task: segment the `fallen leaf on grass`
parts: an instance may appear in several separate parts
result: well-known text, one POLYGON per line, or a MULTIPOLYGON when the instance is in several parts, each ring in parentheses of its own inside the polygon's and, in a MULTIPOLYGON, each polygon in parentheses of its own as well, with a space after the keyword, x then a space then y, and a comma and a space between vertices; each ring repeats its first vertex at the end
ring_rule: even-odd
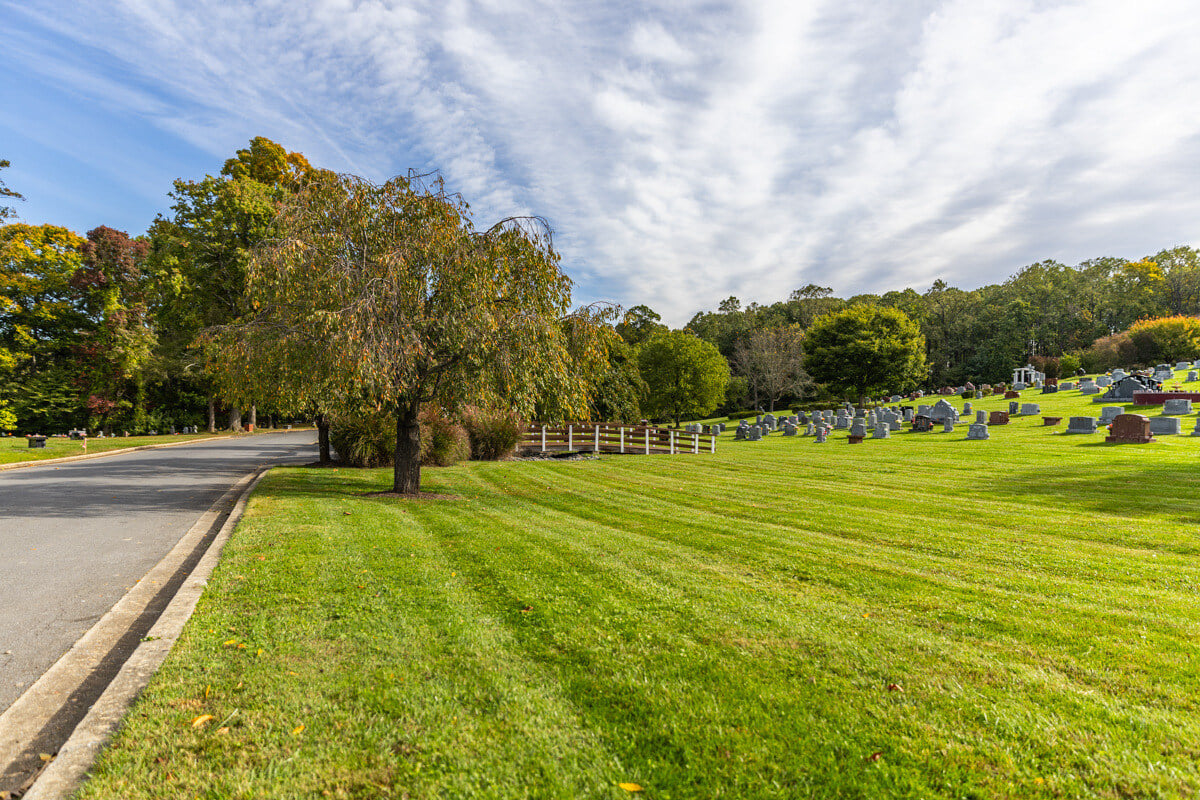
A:
POLYGON ((523 613, 532 611, 532 605, 528 605, 519 610, 523 613))
POLYGON ((292 730, 292 735, 297 735, 301 733, 305 730, 305 726, 302 722, 292 730))
POLYGON ((230 731, 229 727, 227 726, 219 728, 214 732, 218 735, 227 735, 230 731))
POLYGON ((628 782, 622 782, 617 785, 628 792, 643 792, 643 787, 636 783, 628 782))
POLYGON ((231 639, 224 642, 222 646, 227 647, 236 646, 238 643, 236 639, 231 639))
POLYGON ((215 718, 213 714, 204 714, 196 717, 191 721, 191 727, 198 728, 211 721, 215 718))
POLYGON ((887 686, 888 691, 895 691, 904 692, 903 688, 899 685, 895 683, 892 683, 887 686))
POLYGON ((876 751, 866 757, 866 760, 873 762, 879 761, 882 756, 882 751, 876 751))

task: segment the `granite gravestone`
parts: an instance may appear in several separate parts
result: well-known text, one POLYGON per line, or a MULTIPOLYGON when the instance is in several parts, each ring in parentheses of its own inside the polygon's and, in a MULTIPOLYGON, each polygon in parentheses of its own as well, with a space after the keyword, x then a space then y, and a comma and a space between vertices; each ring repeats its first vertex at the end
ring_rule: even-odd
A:
POLYGON ((1153 441, 1153 437, 1150 431, 1150 419, 1144 415, 1124 413, 1116 417, 1110 427, 1106 442, 1115 443, 1126 443, 1141 444, 1153 441))

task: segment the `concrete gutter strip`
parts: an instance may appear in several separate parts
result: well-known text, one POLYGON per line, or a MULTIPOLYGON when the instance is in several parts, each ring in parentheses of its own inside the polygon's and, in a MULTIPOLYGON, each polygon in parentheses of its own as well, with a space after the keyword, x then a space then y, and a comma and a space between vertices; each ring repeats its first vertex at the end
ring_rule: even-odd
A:
MULTIPOLYGON (((58 751, 57 756, 44 768, 21 800, 58 800, 67 798, 78 789, 102 748, 113 734, 125 714, 165 659, 192 614, 225 545, 243 514, 249 496, 269 468, 263 468, 238 482, 211 508, 170 553, 45 675, 0 718, 0 731, 4 730, 4 718, 16 713, 19 719, 27 697, 79 649, 87 649, 85 643, 106 621, 118 624, 129 616, 128 610, 123 608, 135 592, 159 578, 165 581, 200 544, 232 497, 238 497, 221 528, 150 630, 58 751)), ((146 593, 156 591, 158 587, 149 586, 146 593)), ((0 764, 5 762, 0 749, 0 764)))
POLYGON ((52 459, 35 460, 0 464, 0 472, 9 470, 73 462, 122 454, 146 450, 150 450, 181 446, 233 438, 239 435, 262 435, 276 433, 286 433, 310 430, 306 428, 288 429, 272 429, 248 433, 206 437, 197 439, 146 445, 116 449, 102 452, 61 457, 52 459))

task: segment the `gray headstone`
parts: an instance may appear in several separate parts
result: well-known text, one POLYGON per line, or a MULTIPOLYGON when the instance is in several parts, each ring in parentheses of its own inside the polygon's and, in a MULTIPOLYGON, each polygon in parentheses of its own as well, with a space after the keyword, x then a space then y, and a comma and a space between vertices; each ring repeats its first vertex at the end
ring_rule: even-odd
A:
POLYGON ((976 413, 976 424, 982 424, 986 425, 988 416, 988 412, 983 410, 977 410, 976 413))
POLYGON ((1168 399, 1164 402, 1163 415, 1184 415, 1192 413, 1192 401, 1189 399, 1168 399))
POLYGON ((1100 425, 1109 425, 1118 415, 1125 413, 1124 406, 1106 406, 1101 409, 1100 425))
POLYGON ((818 427, 816 434, 816 443, 825 443, 827 440, 827 429, 823 427, 818 427))
POLYGON ((1194 428, 1191 433, 1191 436, 1200 436, 1200 417, 1198 417, 1195 424, 1194 428))
MULTIPOLYGON (((990 438, 989 427, 985 424, 977 422, 970 425, 968 429, 967 439, 972 440, 986 440, 990 438)), ((986 413, 981 411, 980 414, 986 413)))
POLYGON ((1104 376, 1100 376, 1095 379, 1095 384, 1100 387, 1108 387, 1113 383, 1113 379, 1106 375, 1104 376))
POLYGON ((1075 383, 1069 382, 1060 382, 1059 387, 1060 391, 1066 391, 1071 390, 1075 388, 1075 383))
POLYGON ((1194 370, 1188 372, 1186 382, 1194 382, 1200 379, 1200 373, 1194 370))
POLYGON ((790 422, 785 422, 783 428, 783 436, 796 436, 797 432, 797 427, 790 422))
POLYGON ((1021 409, 1020 414, 1023 416, 1040 414, 1040 405, 1035 403, 1027 403, 1021 405, 1021 409))
POLYGON ((852 436, 865 436, 867 432, 865 420, 860 418, 854 420, 849 429, 849 434, 852 436))
POLYGON ((1019 411, 1019 406, 1020 404, 1016 401, 1009 401, 1009 415, 1018 415, 1019 411))
POLYGON ((1181 420, 1176 417, 1159 416, 1149 418, 1151 435, 1178 435, 1181 431, 1181 420))
POLYGON ((1100 393, 1100 387, 1093 384, 1088 386, 1080 386, 1080 393, 1086 395, 1094 395, 1100 393))
POLYGON ((811 422, 807 424, 807 426, 804 435, 806 436, 810 436, 814 435, 814 431, 815 425, 811 422))
POLYGON ((947 416, 943 423, 943 432, 948 433, 952 433, 954 430, 955 421, 947 416))
POLYGON ((1097 418, 1088 416, 1073 416, 1069 418, 1068 427, 1066 431, 1067 434, 1093 434, 1097 432, 1097 418))
POLYGON ((890 438, 890 429, 887 424, 877 424, 874 429, 873 434, 873 439, 885 439, 890 438))

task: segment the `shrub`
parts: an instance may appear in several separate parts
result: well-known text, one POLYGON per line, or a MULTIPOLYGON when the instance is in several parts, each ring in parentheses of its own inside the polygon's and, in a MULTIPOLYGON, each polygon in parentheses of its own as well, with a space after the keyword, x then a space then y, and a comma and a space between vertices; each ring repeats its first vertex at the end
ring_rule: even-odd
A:
POLYGON ((1134 345, 1127 331, 1096 339, 1088 349, 1080 354, 1080 367, 1090 374, 1106 372, 1117 366, 1130 366, 1137 362, 1137 349, 1134 345))
POLYGON ((1045 356, 1035 356, 1031 358, 1031 363, 1035 368, 1044 373, 1046 380, 1055 381, 1062 375, 1061 358, 1045 356))
POLYGON ((442 466, 450 466, 471 456, 471 447, 467 432, 463 427, 445 414, 439 407, 431 405, 423 408, 419 416, 421 431, 421 460, 423 465, 442 466))
POLYGON ((1186 316, 1173 316, 1139 321, 1129 328, 1127 334, 1135 349, 1137 358, 1142 363, 1148 365, 1158 362, 1169 362, 1185 359, 1193 359, 1200 351, 1200 319, 1186 316))
MULTIPOLYGON (((396 424, 394 415, 370 409, 353 413, 345 412, 330 416, 330 442, 341 461, 350 466, 368 468, 389 466, 394 463, 396 438, 396 424)), ((421 430, 421 459, 423 465, 448 466, 469 456, 470 450, 465 430, 447 417, 440 409, 431 406, 422 409, 419 419, 421 430)))
POLYGON ((1059 377, 1073 375, 1082 365, 1079 354, 1066 354, 1059 359, 1060 369, 1060 373, 1059 377))
POLYGON ((511 455, 519 443, 525 428, 524 422, 513 412, 488 411, 474 407, 467 407, 460 416, 469 439, 470 449, 470 457, 475 460, 498 460, 506 458, 511 455))
POLYGON ((393 463, 395 451, 395 422, 393 416, 373 411, 363 411, 359 413, 341 413, 330 416, 330 443, 341 461, 350 466, 368 468, 387 466, 393 463))
POLYGON ((974 390, 964 390, 960 395, 962 399, 974 399, 974 390))

